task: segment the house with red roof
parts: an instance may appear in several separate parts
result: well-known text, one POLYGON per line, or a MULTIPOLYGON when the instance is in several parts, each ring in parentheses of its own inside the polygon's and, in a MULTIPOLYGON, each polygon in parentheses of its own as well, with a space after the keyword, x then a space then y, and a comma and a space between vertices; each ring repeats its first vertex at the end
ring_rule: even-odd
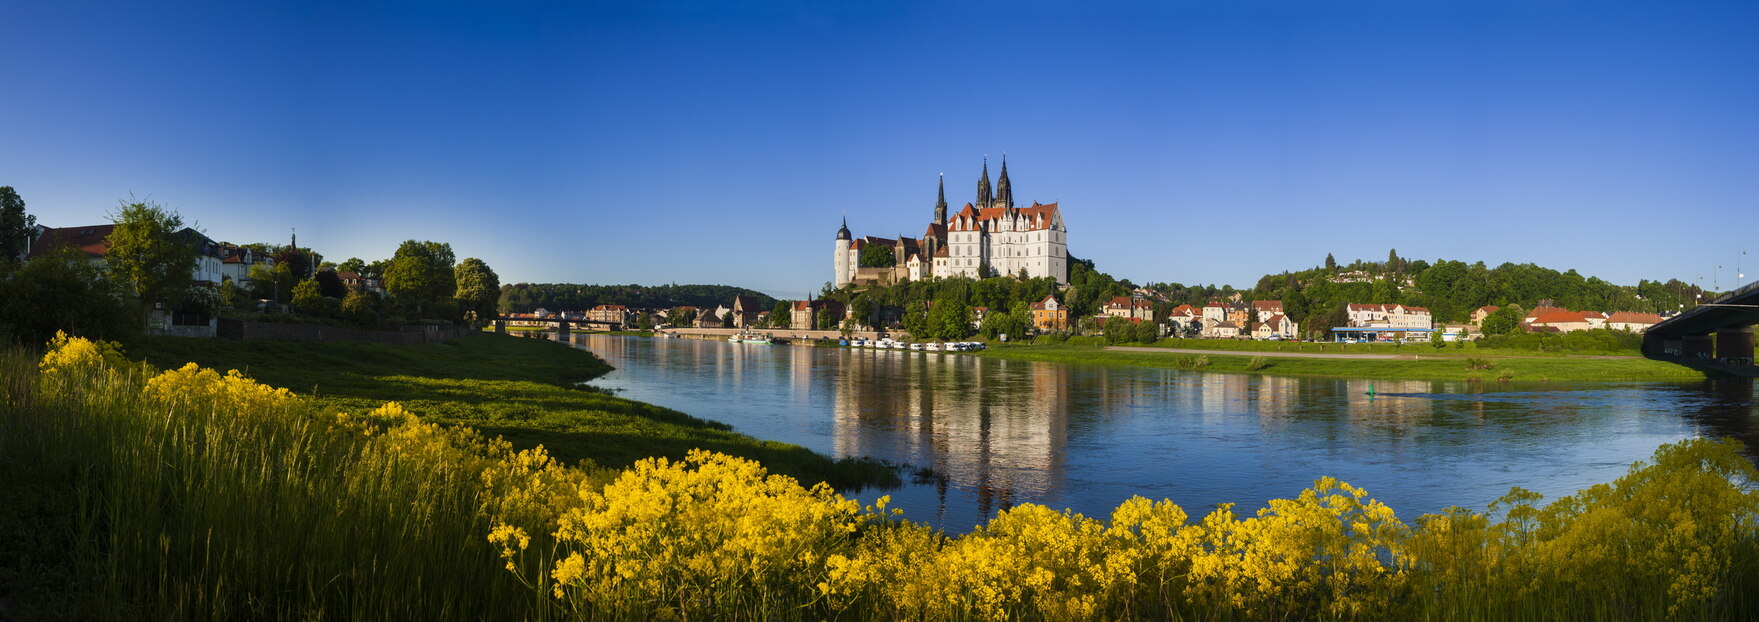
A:
POLYGON ((1068 309, 1053 295, 1047 295, 1044 299, 1031 305, 1034 327, 1042 331, 1059 330, 1066 330, 1068 326, 1068 309))
POLYGON ((1125 296, 1111 298, 1102 308, 1102 313, 1107 316, 1128 318, 1140 320, 1152 320, 1153 316, 1152 304, 1149 300, 1135 299, 1125 296))
POLYGON ((1661 322, 1662 318, 1656 314, 1621 311, 1610 314, 1605 320, 1604 324, 1605 328, 1641 333, 1645 331, 1650 327, 1661 322))
POLYGON ((1253 315, 1253 321, 1258 322, 1264 322, 1273 316, 1284 313, 1283 304, 1280 300, 1259 300, 1251 303, 1251 307, 1253 315))
POLYGON ((1552 310, 1539 314, 1526 323, 1530 332, 1568 332, 1598 328, 1604 324, 1606 317, 1598 312, 1584 311, 1552 310))

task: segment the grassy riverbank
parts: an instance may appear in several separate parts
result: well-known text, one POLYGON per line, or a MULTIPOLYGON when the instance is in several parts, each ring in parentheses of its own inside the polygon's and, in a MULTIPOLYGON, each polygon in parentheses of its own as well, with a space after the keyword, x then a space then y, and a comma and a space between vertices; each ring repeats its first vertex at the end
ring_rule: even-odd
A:
POLYGON ((1255 511, 1223 505, 1198 517, 1168 501, 1129 498, 1105 517, 1088 517, 1027 502, 1008 509, 969 534, 945 535, 818 487, 808 488, 744 459, 698 451, 681 461, 644 460, 623 471, 557 465, 540 451, 516 451, 467 428, 427 424, 396 405, 339 413, 329 404, 193 365, 156 374, 91 341, 68 340, 40 359, 21 348, 0 349, 0 554, 0 619, 344 619, 591 620, 702 619, 861 620, 1752 619, 1759 608, 1759 475, 1734 441, 1691 439, 1662 447, 1618 480, 1549 502, 1518 487, 1483 511, 1460 507, 1411 519, 1345 483, 1321 476, 1312 487, 1255 511))
POLYGON ((841 489, 897 482, 893 470, 868 460, 834 460, 795 445, 757 439, 731 431, 730 426, 660 407, 578 387, 579 383, 609 372, 611 368, 591 353, 547 340, 485 334, 470 336, 440 345, 399 346, 367 343, 202 340, 169 337, 141 339, 128 354, 161 368, 173 368, 189 362, 220 370, 237 369, 265 384, 289 389, 341 409, 361 412, 394 400, 425 420, 450 425, 467 425, 525 448, 541 445, 564 463, 587 459, 605 467, 622 468, 650 455, 679 459, 695 447, 758 460, 775 471, 809 482, 826 481, 841 489))
POLYGON ((1509 381, 1547 381, 1556 382, 1649 380, 1658 381, 1691 381, 1706 378, 1705 372, 1676 364, 1633 357, 1607 358, 1549 355, 1520 356, 1501 354, 1460 355, 1424 352, 1425 346, 1406 346, 1399 354, 1416 354, 1420 359, 1333 359, 1278 357, 1220 352, 1197 354, 1106 350, 1103 346, 1058 344, 1036 345, 994 344, 980 355, 994 358, 1092 364, 1123 365, 1174 369, 1298 376, 1420 380, 1509 381))

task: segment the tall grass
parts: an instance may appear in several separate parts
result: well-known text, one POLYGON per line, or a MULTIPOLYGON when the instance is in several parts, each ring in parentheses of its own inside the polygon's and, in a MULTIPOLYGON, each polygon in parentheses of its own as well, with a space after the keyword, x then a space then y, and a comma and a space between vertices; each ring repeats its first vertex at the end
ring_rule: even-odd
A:
POLYGON ((1325 477, 1295 497, 1243 515, 1227 504, 1198 519, 1172 503, 1133 498, 1102 519, 1024 503, 968 534, 951 537, 897 518, 884 504, 863 508, 823 484, 807 487, 744 459, 698 450, 681 460, 645 459, 622 471, 562 466, 540 448, 521 451, 463 428, 445 429, 418 420, 395 404, 349 414, 247 379, 190 366, 159 374, 91 341, 57 343, 39 365, 18 350, 1 354, 0 492, 41 491, 28 506, 0 505, 0 526, 48 537, 0 542, 30 558, 49 580, 29 583, 34 610, 44 617, 172 619, 253 618, 538 619, 772 618, 795 619, 1218 619, 1399 618, 1752 619, 1759 585, 1759 475, 1734 441, 1693 440, 1663 447, 1620 479, 1550 503, 1518 488, 1483 512, 1456 508, 1407 523, 1361 490, 1325 477))
MULTIPOLYGON (((88 348, 40 374, 21 364, 17 349, 4 356, 7 417, 0 421, 0 474, 12 487, 25 483, 62 492, 34 509, 49 520, 10 517, 13 528, 41 530, 61 545, 72 584, 55 587, 68 608, 51 617, 151 619, 297 618, 462 619, 538 615, 529 591, 503 569, 486 538, 484 467, 511 453, 504 443, 487 441, 467 429, 449 430, 421 423, 392 406, 352 420, 280 390, 190 367, 162 374, 88 348)), ((83 347, 77 340, 57 346, 60 352, 83 347)))

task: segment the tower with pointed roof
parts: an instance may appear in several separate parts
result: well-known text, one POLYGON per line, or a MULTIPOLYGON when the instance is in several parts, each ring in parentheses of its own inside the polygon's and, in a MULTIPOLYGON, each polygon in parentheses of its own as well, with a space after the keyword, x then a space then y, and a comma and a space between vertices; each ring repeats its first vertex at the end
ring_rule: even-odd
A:
POLYGON ((933 223, 945 226, 948 217, 947 213, 948 205, 945 199, 944 184, 944 174, 941 175, 938 183, 937 202, 935 207, 933 223))
POLYGON ((1003 154, 1002 163, 996 188, 995 207, 1012 208, 1015 206, 1013 200, 1010 181, 1008 175, 1005 154, 1003 154))
POLYGON ((987 170, 987 158, 985 156, 983 164, 982 173, 977 186, 977 191, 976 206, 980 209, 988 208, 992 206, 994 199, 987 170))

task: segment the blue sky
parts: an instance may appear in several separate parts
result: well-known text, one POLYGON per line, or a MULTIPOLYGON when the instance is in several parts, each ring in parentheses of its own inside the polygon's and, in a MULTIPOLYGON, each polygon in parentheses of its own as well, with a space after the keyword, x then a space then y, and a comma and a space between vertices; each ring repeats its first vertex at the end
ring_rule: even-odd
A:
POLYGON ((1325 257, 1383 259, 1389 246, 1409 258, 1531 262, 1624 283, 1674 277, 1732 286, 1737 255, 1759 226, 1759 39, 1759 3, 1628 2, 1161 2, 1157 3, 522 3, 42 3, 9 7, 0 49, 0 185, 15 186, 44 225, 99 223, 129 193, 170 206, 217 238, 237 242, 299 240, 333 259, 387 257, 404 238, 443 240, 496 268, 504 282, 728 283, 791 296, 829 280, 832 237, 844 213, 856 235, 919 235, 932 213, 936 176, 944 171, 954 206, 971 200, 982 157, 1007 154, 1017 201, 1061 202, 1075 255, 1129 280, 1250 285, 1262 274, 1314 266, 1325 257))

